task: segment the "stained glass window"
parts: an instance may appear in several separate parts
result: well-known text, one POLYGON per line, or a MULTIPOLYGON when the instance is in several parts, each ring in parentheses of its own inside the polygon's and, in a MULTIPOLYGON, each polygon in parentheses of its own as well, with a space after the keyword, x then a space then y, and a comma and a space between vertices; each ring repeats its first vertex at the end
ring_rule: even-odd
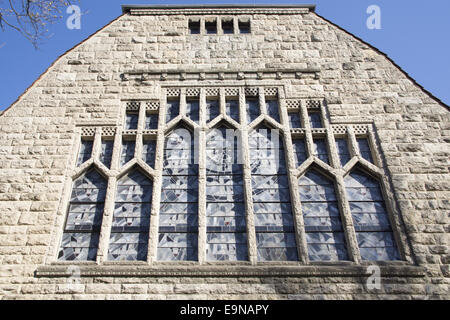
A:
POLYGON ((108 256, 108 260, 120 261, 125 260, 146 260, 147 256, 152 192, 152 182, 143 174, 137 168, 120 179, 117 184, 116 200, 113 217, 108 256))
POLYGON ((303 139, 293 139, 292 141, 294 150, 294 154, 296 162, 296 167, 300 166, 307 158, 307 156, 308 158, 306 149, 305 140, 303 139))
POLYGON ((113 150, 114 141, 113 140, 109 140, 103 139, 102 142, 101 148, 100 161, 108 168, 110 168, 113 150))
POLYGON ((329 164, 328 150, 325 138, 315 138, 313 141, 313 154, 321 160, 326 163, 329 164))
POLYGON ((266 106, 267 114, 272 118, 278 122, 280 122, 279 109, 278 101, 276 100, 266 100, 266 106))
POLYGON ((150 167, 154 167, 155 163, 156 147, 156 140, 148 139, 144 139, 143 142, 142 154, 142 158, 150 167))
POLYGON ((215 99, 207 99, 206 102, 206 116, 207 122, 208 122, 214 119, 218 116, 220 115, 220 109, 219 100, 215 99))
POLYGON ((138 125, 138 112, 127 111, 126 114, 125 125, 125 129, 128 130, 136 130, 138 125))
POLYGON ((344 138, 335 138, 337 150, 339 156, 340 162, 342 167, 344 167, 346 163, 350 160, 351 156, 348 147, 347 140, 344 138))
POLYGON ((398 260, 399 256, 384 201, 381 189, 377 180, 360 170, 355 170, 348 175, 345 179, 345 183, 357 239, 362 259, 374 261, 383 260, 398 260))
POLYGON ((86 173, 74 181, 72 191, 66 223, 58 256, 58 260, 96 260, 99 239, 99 235, 102 219, 107 186, 107 182, 95 169, 91 169, 86 173))
POLYGON ((199 122, 199 102, 198 98, 191 98, 187 100, 186 105, 186 114, 188 118, 197 123, 199 122))
POLYGON ((246 106, 247 118, 247 122, 250 123, 254 120, 260 115, 259 102, 259 101, 257 97, 246 97, 246 106))
POLYGON ((248 260, 245 212, 243 176, 243 169, 238 160, 238 141, 234 134, 234 130, 224 127, 220 127, 209 132, 207 137, 206 148, 206 193, 207 239, 206 254, 207 260, 248 260))
POLYGON ((120 165, 122 166, 128 162, 134 157, 135 149, 135 141, 131 140, 123 140, 122 143, 122 147, 120 161, 120 165))
POLYGON ((258 260, 261 261, 271 261, 298 260, 293 220, 287 174, 285 163, 284 148, 282 140, 277 130, 271 130, 265 127, 261 127, 249 134, 249 143, 251 164, 252 180, 252 191, 255 220, 258 260))
POLYGON ((299 189, 305 228, 309 259, 313 261, 348 260, 345 241, 345 237, 341 221, 339 209, 334 185, 332 181, 315 171, 311 170, 299 179, 299 189))
POLYGON ((145 123, 145 129, 150 130, 157 129, 158 127, 158 114, 156 113, 148 113, 146 114, 145 123))
POLYGON ((180 109, 179 99, 169 99, 167 100, 166 111, 166 123, 172 120, 179 115, 180 109))
POLYGON ((90 158, 92 154, 93 142, 93 140, 88 140, 82 139, 81 142, 80 149, 78 155, 77 162, 77 166, 79 166, 90 158))
POLYGON ((308 113, 310 125, 311 125, 311 128, 323 128, 321 117, 321 115, 319 111, 309 111, 308 113))
POLYGON ((358 138, 357 141, 359 148, 361 156, 366 160, 372 163, 373 163, 370 146, 368 141, 367 138, 358 138))
POLYGON ((227 99, 225 109, 226 107, 226 114, 230 117, 237 122, 239 122, 240 117, 239 116, 239 101, 236 99, 227 99))
POLYGON ((183 128, 179 127, 168 135, 165 142, 161 197, 158 248, 158 260, 197 260, 198 222, 198 166, 194 160, 194 138, 191 132, 183 128))
POLYGON ((299 112, 289 112, 288 115, 290 128, 301 128, 302 126, 301 124, 301 120, 299 112))

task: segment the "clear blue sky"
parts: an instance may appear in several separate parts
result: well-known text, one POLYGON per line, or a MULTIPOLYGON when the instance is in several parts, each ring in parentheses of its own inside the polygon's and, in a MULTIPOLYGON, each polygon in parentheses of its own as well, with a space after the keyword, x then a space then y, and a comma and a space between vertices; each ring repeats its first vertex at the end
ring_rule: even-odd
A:
POLYGON ((195 1, 189 0, 168 2, 143 0, 97 0, 93 1, 81 0, 80 7, 86 14, 82 16, 81 30, 70 30, 65 27, 68 15, 64 14, 63 19, 51 27, 50 31, 53 35, 43 43, 37 52, 31 44, 15 31, 0 32, 0 60, 2 75, 0 79, 0 110, 5 109, 21 95, 40 74, 44 72, 57 57, 96 31, 121 14, 121 4, 211 4, 215 3, 284 4, 297 4, 312 3, 317 5, 316 12, 386 53, 419 83, 445 103, 450 106, 450 86, 449 82, 450 66, 450 0, 444 0, 353 0, 269 1, 195 1), (369 30, 366 26, 366 21, 369 16, 366 12, 367 6, 374 4, 381 8, 382 30, 369 30))

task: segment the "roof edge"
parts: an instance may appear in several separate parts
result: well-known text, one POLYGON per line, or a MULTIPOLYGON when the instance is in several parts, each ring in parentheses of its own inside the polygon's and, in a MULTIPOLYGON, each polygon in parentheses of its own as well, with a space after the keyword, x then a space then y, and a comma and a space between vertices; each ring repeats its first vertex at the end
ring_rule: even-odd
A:
POLYGON ((278 9, 307 9, 311 12, 315 12, 316 5, 312 4, 292 4, 278 5, 256 4, 201 4, 197 5, 122 5, 122 13, 129 13, 132 9, 147 10, 145 9, 153 10, 151 9, 162 10, 168 10, 175 9, 173 10, 192 9, 265 9, 269 8, 278 9))

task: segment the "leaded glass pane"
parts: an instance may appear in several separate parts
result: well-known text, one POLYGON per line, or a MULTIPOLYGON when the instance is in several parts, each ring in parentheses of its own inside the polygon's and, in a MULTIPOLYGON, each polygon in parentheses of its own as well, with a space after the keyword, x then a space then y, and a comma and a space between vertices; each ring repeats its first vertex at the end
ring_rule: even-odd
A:
POLYGON ((74 181, 67 219, 58 256, 58 260, 75 260, 79 261, 88 260, 95 260, 98 246, 99 234, 103 214, 105 195, 106 197, 107 182, 96 170, 92 169, 74 181))
POLYGON ((373 163, 373 160, 369 143, 367 139, 365 138, 358 138, 357 141, 359 148, 361 156, 366 160, 372 163, 373 163))
POLYGON ((348 147, 347 140, 343 138, 335 138, 337 150, 339 156, 340 162, 342 167, 346 166, 345 165, 350 159, 351 158, 350 153, 348 147))
POLYGON ((347 194, 360 250, 362 260, 372 260, 376 261, 385 260, 396 260, 400 259, 395 242, 388 215, 386 210, 382 192, 379 183, 375 179, 361 171, 357 170, 349 174, 345 179, 347 194))
POLYGON ((159 115, 156 113, 148 113, 146 114, 145 123, 145 129, 148 130, 157 129, 158 127, 158 119, 159 115))
POLYGON ((219 100, 215 99, 207 99, 206 102, 206 118, 207 122, 208 122, 214 119, 218 116, 220 115, 220 109, 219 100))
POLYGON ((293 139, 292 141, 294 149, 294 153, 297 167, 301 165, 307 158, 308 156, 307 157, 306 145, 304 139, 293 139))
POLYGON ((309 120, 311 128, 323 128, 320 112, 316 111, 310 111, 309 113, 308 111, 309 120))
POLYGON ((125 124, 124 128, 127 130, 136 130, 138 125, 138 113, 136 112, 128 112, 127 110, 126 115, 125 124))
POLYGON ((240 117, 239 116, 239 101, 234 99, 228 99, 227 98, 225 107, 226 111, 226 114, 230 117, 237 122, 239 122, 240 117))
POLYGON ((93 142, 93 140, 86 140, 82 139, 81 142, 80 148, 77 161, 77 166, 79 166, 90 158, 92 154, 93 142))
POLYGON ((238 160, 235 154, 237 150, 237 137, 235 137, 232 130, 227 131, 225 127, 221 127, 208 133, 206 145, 207 151, 207 157, 206 161, 207 169, 206 183, 207 219, 207 238, 206 255, 208 260, 217 261, 248 260, 247 250, 246 227, 244 197, 243 174, 242 165, 238 164, 238 160))
POLYGON ((100 157, 100 161, 108 168, 110 168, 113 150, 114 142, 113 140, 102 140, 101 151, 100 157))
POLYGON ((275 261, 298 260, 290 198, 289 185, 285 167, 284 150, 283 143, 279 135, 266 128, 262 127, 252 132, 249 136, 250 156, 252 171, 252 194, 255 217, 255 226, 257 245, 258 261, 275 261))
POLYGON ((344 235, 334 185, 332 181, 315 171, 311 170, 299 179, 299 185, 300 199, 302 203, 302 211, 304 219, 309 259, 312 261, 321 261, 344 260, 348 259, 347 254, 344 235))
POLYGON ((300 128, 302 127, 301 122, 300 116, 299 112, 289 112, 288 115, 289 122, 290 126, 290 128, 294 129, 295 128, 300 128))
POLYGON ((320 138, 322 139, 314 139, 313 142, 313 154, 321 160, 329 165, 328 150, 325 138, 320 138))
POLYGON ((156 147, 156 140, 150 140, 144 139, 143 144, 142 154, 142 158, 150 167, 154 167, 155 163, 156 147))
POLYGON ((191 133, 187 129, 178 128, 168 135, 165 142, 164 159, 164 166, 162 180, 162 185, 159 222, 159 239, 157 253, 157 258, 162 261, 173 260, 197 260, 198 206, 198 167, 194 162, 193 151, 194 145, 194 139, 191 133))
POLYGON ((197 123, 199 122, 199 100, 197 99, 189 99, 186 103, 186 114, 188 118, 197 123))
POLYGON ((180 107, 179 100, 172 99, 167 101, 166 110, 166 123, 172 120, 179 115, 180 109, 180 107))
POLYGON ((108 256, 109 260, 117 261, 140 260, 146 260, 147 253, 152 193, 152 182, 137 169, 122 177, 118 182, 117 187, 116 200, 113 217, 108 256))
POLYGON ((122 166, 128 162, 134 157, 135 149, 135 141, 129 140, 123 140, 122 143, 122 147, 120 161, 120 166, 122 166))
POLYGON ((278 101, 276 100, 266 100, 266 106, 267 114, 271 117, 278 122, 280 122, 279 109, 278 101))
POLYGON ((259 102, 258 98, 246 97, 246 108, 247 118, 247 122, 250 123, 257 118, 260 114, 259 102))

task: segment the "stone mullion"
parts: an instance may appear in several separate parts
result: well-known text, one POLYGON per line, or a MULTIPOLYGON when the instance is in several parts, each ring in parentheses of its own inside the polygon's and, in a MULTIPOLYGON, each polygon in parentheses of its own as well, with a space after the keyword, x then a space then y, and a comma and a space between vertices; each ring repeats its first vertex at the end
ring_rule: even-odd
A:
POLYGON ((288 168, 288 177, 291 199, 291 206, 293 213, 294 226, 296 231, 296 237, 298 257, 302 263, 308 263, 307 244, 300 198, 296 174, 296 162, 294 154, 292 139, 290 132, 287 109, 285 105, 284 93, 283 90, 279 90, 280 119, 284 129, 285 135, 285 149, 288 168))
POLYGON ((358 243, 350 209, 349 203, 347 197, 344 179, 342 175, 338 174, 336 178, 336 182, 337 194, 339 198, 340 202, 339 203, 343 227, 347 243, 347 247, 349 255, 350 260, 360 264, 361 258, 359 251, 358 243))
POLYGON ((308 111, 305 104, 306 102, 303 100, 302 99, 300 105, 300 109, 301 123, 304 129, 309 129, 311 128, 308 115, 308 111))
POLYGON ((241 124, 243 124, 241 132, 240 146, 242 154, 242 162, 244 182, 244 197, 246 212, 247 240, 249 262, 250 260, 251 264, 257 264, 257 252, 256 235, 254 217, 254 212, 252 196, 251 173, 251 167, 249 154, 248 131, 246 125, 247 121, 245 111, 245 93, 244 88, 239 88, 239 107, 241 124))
POLYGON ((226 101, 225 90, 224 88, 220 88, 219 91, 219 100, 220 114, 224 116, 226 116, 226 101))
POLYGON ((97 262, 101 264, 103 262, 108 260, 108 255, 109 241, 111 233, 111 229, 113 220, 113 216, 115 203, 115 197, 117 182, 117 177, 109 177, 108 181, 108 185, 104 205, 104 209, 101 227, 99 240, 99 244, 97 258, 97 262))
POLYGON ((179 109, 179 114, 187 118, 186 111, 186 90, 185 88, 181 88, 180 91, 179 109))
POLYGON ((162 92, 162 96, 160 102, 158 126, 157 138, 156 139, 155 170, 155 174, 153 177, 153 192, 150 222, 148 249, 148 255, 147 259, 149 264, 151 264, 157 260, 157 254, 158 238, 159 234, 158 230, 159 226, 159 217, 162 181, 162 173, 164 158, 164 154, 165 132, 164 133, 165 121, 164 123, 166 108, 166 92, 162 92))
POLYGON ((359 149, 353 127, 350 124, 348 127, 347 125, 348 138, 349 146, 349 150, 351 154, 352 157, 361 155, 360 154, 359 149))
POLYGON ((118 126, 116 133, 114 137, 113 150, 111 162, 111 170, 116 172, 119 171, 120 160, 120 156, 122 144, 122 128, 118 126))
POLYGON ((204 130, 197 133, 199 135, 198 140, 198 147, 198 166, 199 170, 198 187, 198 260, 201 265, 206 261, 206 240, 207 236, 206 231, 206 150, 205 152, 206 144, 206 135, 204 130))
POLYGON ((202 128, 203 127, 205 126, 208 119, 206 119, 206 92, 205 88, 200 88, 199 99, 199 124, 202 128))
POLYGON ((267 110, 265 100, 265 94, 264 87, 259 87, 258 90, 258 96, 260 109, 260 113, 264 115, 267 115, 267 110))
MULTIPOLYGON (((330 161, 330 165, 334 168, 340 168, 341 166, 339 157, 335 141, 335 138, 331 127, 327 127, 329 128, 326 128, 326 134, 329 151, 330 161)), ((324 121, 325 123, 328 121, 324 121)))
POLYGON ((97 127, 95 133, 94 138, 92 151, 91 156, 92 159, 99 159, 99 156, 101 152, 101 144, 102 136, 101 138, 102 132, 102 131, 101 127, 97 127))

